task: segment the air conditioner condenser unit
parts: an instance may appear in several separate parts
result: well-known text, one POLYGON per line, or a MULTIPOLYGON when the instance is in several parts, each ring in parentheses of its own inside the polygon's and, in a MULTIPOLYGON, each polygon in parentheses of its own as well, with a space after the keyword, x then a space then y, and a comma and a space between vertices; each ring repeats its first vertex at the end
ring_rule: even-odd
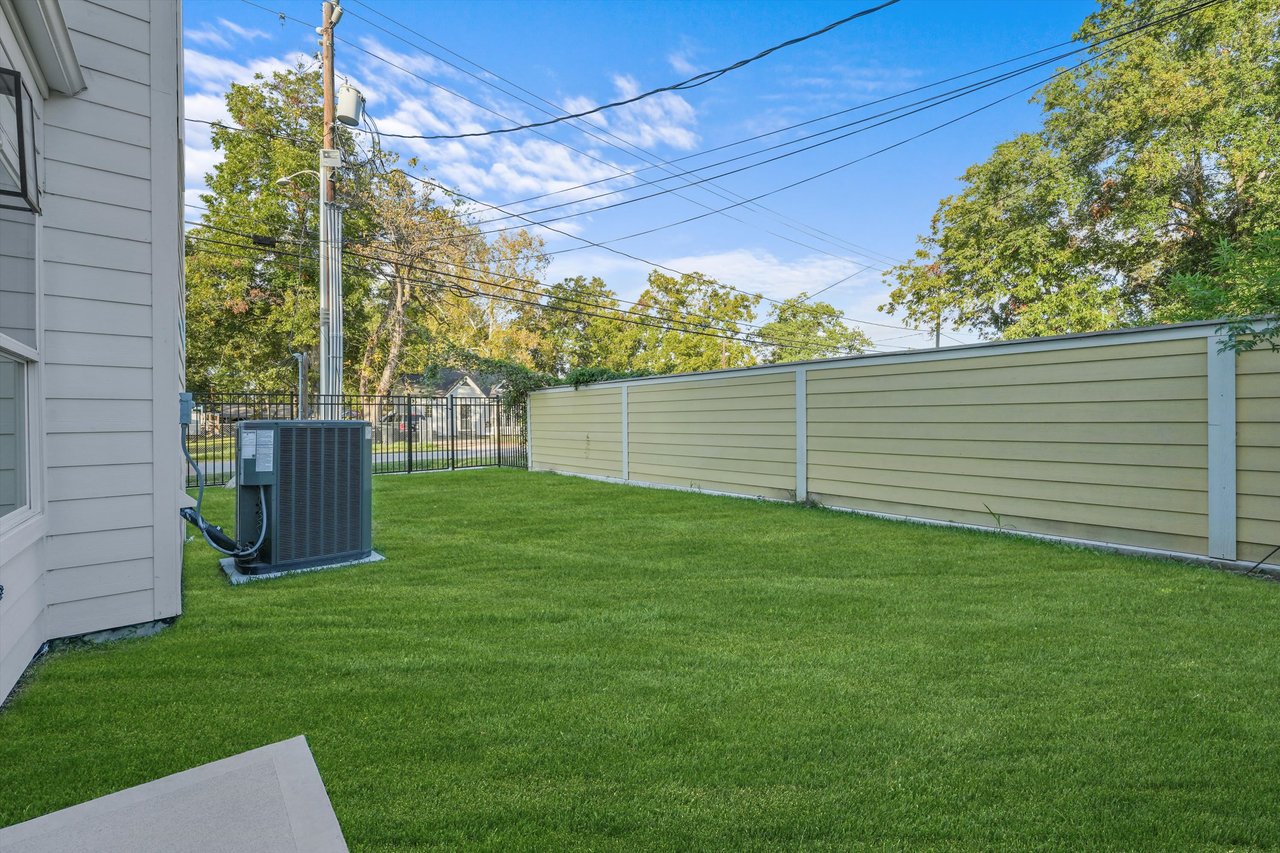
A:
POLYGON ((238 426, 237 459, 237 532, 241 541, 255 541, 266 526, 262 544, 253 555, 235 557, 235 568, 243 575, 271 574, 362 561, 372 556, 371 519, 372 428, 364 421, 286 420, 242 421, 238 426))

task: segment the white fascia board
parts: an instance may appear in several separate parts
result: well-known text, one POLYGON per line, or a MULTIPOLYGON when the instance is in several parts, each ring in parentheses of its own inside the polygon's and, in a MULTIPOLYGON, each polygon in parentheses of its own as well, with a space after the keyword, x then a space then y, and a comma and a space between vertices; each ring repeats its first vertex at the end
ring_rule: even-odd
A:
POLYGON ((79 62, 58 0, 3 0, 7 17, 11 7, 49 90, 71 96, 86 89, 86 82, 79 62))
POLYGON ((17 356, 29 362, 35 362, 39 360, 39 354, 36 349, 16 339, 2 333, 0 333, 0 352, 6 352, 17 356))
POLYGON ((19 18, 13 0, 0 0, 0 62, 5 54, 9 57, 7 65, 23 75, 24 80, 29 80, 43 101, 49 97, 49 87, 39 67, 37 59, 19 18))

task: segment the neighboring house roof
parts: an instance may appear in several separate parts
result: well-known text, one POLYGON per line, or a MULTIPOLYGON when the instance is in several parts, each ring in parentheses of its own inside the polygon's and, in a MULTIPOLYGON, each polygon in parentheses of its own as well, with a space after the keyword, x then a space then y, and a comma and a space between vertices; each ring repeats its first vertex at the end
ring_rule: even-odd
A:
POLYGON ((490 397, 500 393, 505 383, 499 376, 452 369, 441 369, 425 374, 408 374, 402 377, 401 384, 412 393, 437 397, 464 396, 490 397))

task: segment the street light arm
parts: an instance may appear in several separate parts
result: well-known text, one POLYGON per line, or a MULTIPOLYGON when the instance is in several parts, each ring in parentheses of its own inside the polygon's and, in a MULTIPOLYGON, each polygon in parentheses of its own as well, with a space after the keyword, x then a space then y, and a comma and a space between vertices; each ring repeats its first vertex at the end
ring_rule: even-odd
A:
POLYGON ((319 172, 315 170, 304 169, 287 176, 276 179, 274 183, 278 186, 285 186, 292 182, 293 179, 304 174, 317 176, 318 180, 321 177, 319 172))

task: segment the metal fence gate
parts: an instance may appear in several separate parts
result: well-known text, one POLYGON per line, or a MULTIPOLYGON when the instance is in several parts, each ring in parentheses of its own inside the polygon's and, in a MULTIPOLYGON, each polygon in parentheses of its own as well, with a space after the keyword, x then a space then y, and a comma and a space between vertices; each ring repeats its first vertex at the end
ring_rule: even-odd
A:
MULTIPOLYGON (((234 477, 237 423, 244 420, 287 419, 306 417, 368 421, 373 427, 373 473, 407 473, 485 467, 527 468, 525 405, 505 405, 497 398, 444 398, 405 396, 382 397, 351 395, 321 399, 313 395, 300 409, 296 393, 195 394, 192 424, 188 433, 188 448, 204 473, 207 485, 224 485, 234 477)), ((195 485, 195 472, 188 467, 187 485, 195 485)))

